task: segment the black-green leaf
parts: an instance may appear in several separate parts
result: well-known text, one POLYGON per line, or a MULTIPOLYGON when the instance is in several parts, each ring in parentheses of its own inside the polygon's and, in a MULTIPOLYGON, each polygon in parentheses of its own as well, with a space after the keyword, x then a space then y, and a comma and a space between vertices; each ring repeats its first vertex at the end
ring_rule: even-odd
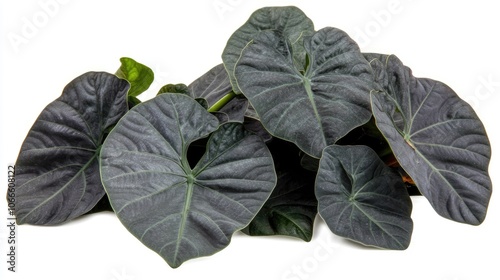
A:
POLYGON ((374 92, 371 97, 373 112, 377 125, 389 143, 399 163, 412 178, 421 192, 430 202, 438 214, 456 221, 476 225, 480 224, 485 218, 492 191, 492 184, 488 172, 488 168, 491 155, 491 147, 484 126, 470 105, 458 97, 452 89, 443 83, 435 80, 414 77, 411 72, 397 57, 377 54, 366 54, 367 58, 371 61, 374 68, 381 68, 386 75, 380 75, 379 82, 384 91, 374 92))
POLYGON ((254 12, 245 24, 235 31, 228 41, 222 55, 224 65, 229 75, 234 92, 241 93, 237 85, 234 73, 237 62, 240 57, 242 51, 261 31, 268 30, 274 30, 280 32, 285 38, 291 42, 291 46, 294 50, 294 62, 299 69, 304 71, 305 63, 305 53, 303 43, 304 37, 311 35, 314 31, 314 26, 312 21, 297 7, 289 6, 287 7, 268 7, 262 8, 254 12))
POLYGON ((222 64, 219 64, 211 69, 200 77, 194 81, 188 86, 188 90, 191 97, 196 98, 201 98, 205 99, 210 107, 214 105, 218 101, 233 90, 232 89, 229 79, 229 77, 222 64))
POLYGON ((53 225, 65 222, 89 212, 105 194, 100 178, 98 158, 102 143, 107 133, 128 110, 126 98, 129 85, 126 81, 107 73, 89 72, 75 79, 66 86, 61 96, 46 107, 41 113, 28 134, 22 146, 16 165, 16 214, 18 224, 24 224, 53 225))
POLYGON ((160 89, 157 94, 170 93, 177 93, 188 94, 189 96, 189 91, 187 86, 186 85, 181 83, 182 84, 169 84, 165 85, 161 88, 160 89))
POLYGON ((103 181, 113 208, 122 222, 134 236, 165 259, 171 267, 177 267, 187 260, 198 257, 211 255, 227 246, 233 233, 245 227, 254 217, 270 195, 276 183, 276 176, 271 155, 267 147, 258 136, 246 132, 241 124, 229 123, 219 126, 218 120, 189 96, 178 94, 163 94, 132 109, 119 123, 106 140, 101 155, 103 181), (206 152, 192 169, 186 154, 191 143, 209 135, 206 152))
POLYGON ((322 150, 335 142, 354 128, 367 122, 371 117, 369 94, 373 86, 371 67, 360 52, 357 44, 342 31, 334 28, 326 28, 317 32, 311 37, 304 39, 305 50, 310 59, 309 66, 304 74, 294 65, 293 50, 287 38, 277 31, 262 31, 243 51, 236 67, 235 74, 239 87, 255 109, 262 123, 270 133, 277 137, 293 142, 306 153, 320 159, 322 150))
POLYGON ((310 241, 313 234, 313 226, 317 211, 317 201, 314 192, 314 185, 316 173, 303 169, 300 164, 301 156, 300 150, 292 143, 275 138, 267 144, 270 150, 274 160, 278 179, 276 187, 270 197, 254 219, 243 231, 244 233, 255 236, 278 235, 285 235, 299 238, 305 241, 310 241))
POLYGON ((326 148, 320 161, 316 185, 316 195, 318 199, 318 206, 320 215, 325 221, 333 233, 367 245, 383 248, 403 250, 409 246, 413 227, 413 223, 410 216, 412 208, 411 200, 404 184, 398 174, 384 164, 373 150, 365 146, 344 146, 334 145, 326 148))
POLYGON ((228 75, 223 64, 219 64, 211 69, 188 86, 188 94, 197 100, 202 99, 204 100, 203 104, 207 104, 207 108, 210 112, 217 113, 217 116, 222 123, 230 121, 244 123, 244 117, 248 107, 248 102, 246 98, 234 94, 228 75))

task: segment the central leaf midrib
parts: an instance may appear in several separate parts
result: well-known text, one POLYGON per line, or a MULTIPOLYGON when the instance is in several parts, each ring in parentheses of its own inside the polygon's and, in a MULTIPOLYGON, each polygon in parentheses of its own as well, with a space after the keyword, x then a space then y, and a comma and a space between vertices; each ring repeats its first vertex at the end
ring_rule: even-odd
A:
MULTIPOLYGON (((411 133, 412 127, 413 129, 413 124, 416 118, 419 114, 421 110, 424 105, 429 99, 429 98, 433 92, 436 85, 436 83, 435 82, 427 92, 424 98, 420 103, 414 114, 412 111, 412 102, 413 100, 411 95, 411 91, 412 90, 408 89, 408 100, 409 104, 410 116, 409 124, 407 133, 411 133)), ((410 86, 409 84, 408 87, 410 86)))
POLYGON ((321 117, 318 111, 318 109, 314 98, 314 94, 312 90, 311 83, 311 82, 308 77, 303 76, 302 81, 303 79, 303 84, 312 108, 316 119, 319 125, 321 130, 321 134, 323 142, 326 145, 327 142, 325 137, 324 130, 321 117))
POLYGON ((175 114, 176 118, 178 133, 180 137, 182 150, 181 153, 181 165, 185 172, 187 176, 186 180, 187 187, 185 199, 185 203, 183 209, 181 213, 181 218, 173 259, 174 263, 177 263, 177 259, 179 251, 180 246, 182 241, 190 207, 193 193, 193 188, 196 177, 193 173, 187 160, 187 152, 189 145, 189 141, 186 141, 184 132, 183 127, 180 122, 181 116, 178 111, 175 103, 171 103, 173 109, 175 114))
POLYGON ((177 258, 179 251, 180 245, 182 241, 186 224, 187 222, 188 213, 190 209, 191 202, 193 194, 194 184, 195 183, 189 180, 187 182, 187 188, 185 202, 183 209, 181 213, 182 218, 180 223, 179 228, 176 245, 174 253, 174 262, 177 262, 177 258))

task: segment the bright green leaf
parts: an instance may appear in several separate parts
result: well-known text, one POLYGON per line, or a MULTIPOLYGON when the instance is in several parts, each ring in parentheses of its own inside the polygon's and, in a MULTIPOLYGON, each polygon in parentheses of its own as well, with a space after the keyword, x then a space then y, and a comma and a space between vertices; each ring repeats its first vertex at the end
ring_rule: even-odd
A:
POLYGON ((130 84, 130 89, 128 95, 130 97, 136 97, 148 89, 152 83, 154 79, 154 74, 152 70, 148 67, 130 58, 124 57, 120 59, 121 65, 119 69, 117 70, 116 75, 120 78, 127 80, 130 84))

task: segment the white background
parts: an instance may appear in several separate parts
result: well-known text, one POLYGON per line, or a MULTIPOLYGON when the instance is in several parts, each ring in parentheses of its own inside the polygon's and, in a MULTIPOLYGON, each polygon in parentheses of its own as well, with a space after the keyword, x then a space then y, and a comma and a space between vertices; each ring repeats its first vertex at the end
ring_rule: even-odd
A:
POLYGON ((494 191, 486 221, 477 227, 454 223, 438 216, 423 197, 413 197, 414 230, 410 248, 404 251, 389 251, 365 248, 332 235, 324 223, 317 219, 313 240, 309 243, 285 237, 250 237, 237 233, 228 247, 213 256, 188 261, 177 269, 172 269, 155 253, 144 246, 129 233, 112 213, 98 214, 82 218, 60 226, 40 227, 25 225, 18 227, 17 273, 8 272, 6 260, 7 208, 4 197, 7 184, 7 166, 14 163, 23 140, 34 121, 45 106, 59 96, 64 86, 74 78, 87 71, 96 70, 114 73, 122 56, 129 56, 149 66, 155 71, 156 79, 150 90, 142 96, 142 101, 151 98, 161 86, 167 83, 189 83, 220 62, 220 56, 229 36, 244 23, 253 11, 263 6, 294 5, 299 7, 314 21, 316 29, 328 26, 340 27, 357 40, 364 52, 394 53, 420 77, 430 77, 447 83, 464 99, 472 104, 486 127, 493 149, 490 171, 494 188, 500 183, 498 151, 500 142, 497 122, 499 118, 500 70, 499 9, 495 1, 437 1, 384 0, 374 1, 284 1, 268 0, 142 1, 1 0, 1 111, 0 216, 0 279, 90 279, 121 280, 144 279, 194 279, 198 277, 217 279, 420 279, 433 280, 500 279, 498 260, 500 228, 500 214, 498 193, 494 191))

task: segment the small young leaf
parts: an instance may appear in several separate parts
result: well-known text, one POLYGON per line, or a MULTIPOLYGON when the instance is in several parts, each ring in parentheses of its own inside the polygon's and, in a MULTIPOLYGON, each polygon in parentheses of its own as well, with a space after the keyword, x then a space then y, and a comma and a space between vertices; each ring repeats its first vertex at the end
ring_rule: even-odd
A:
POLYGON ((28 134, 22 146, 16 165, 16 214, 18 224, 54 225, 65 222, 89 212, 101 199, 105 194, 100 178, 98 158, 102 143, 107 133, 128 110, 126 98, 129 85, 126 81, 107 73, 89 72, 75 79, 66 86, 61 96, 46 107, 41 113, 28 134))
POLYGON ((324 219, 332 232, 336 234, 364 244, 383 248, 405 250, 409 245, 413 228, 413 223, 410 216, 412 208, 411 200, 400 177, 380 160, 375 152, 366 146, 342 146, 334 145, 326 148, 321 159, 316 184, 316 195, 318 199, 320 216, 324 219))
POLYGON ((277 184, 271 196, 264 205, 252 222, 242 232, 253 236, 270 235, 285 235, 299 238, 305 241, 310 241, 312 237, 314 220, 317 213, 317 201, 314 192, 314 185, 316 173, 303 169, 300 164, 300 150, 292 143, 275 138, 268 145, 274 160, 278 179, 277 184))
POLYGON ((304 70, 306 57, 303 45, 303 38, 314 33, 314 26, 312 21, 297 7, 289 6, 287 7, 266 7, 258 10, 253 13, 245 24, 235 31, 228 41, 222 55, 223 62, 226 70, 229 75, 231 84, 234 92, 238 94, 241 93, 237 85, 234 73, 236 65, 242 51, 261 31, 270 30, 274 30, 280 32, 288 41, 292 42, 291 48, 294 48, 294 54, 293 61, 300 70, 304 70))
POLYGON ((130 84, 130 89, 128 95, 130 97, 137 97, 142 93, 147 90, 152 83, 154 79, 154 74, 152 70, 148 67, 130 58, 124 57, 120 59, 121 65, 119 69, 117 70, 116 75, 120 78, 127 80, 130 84))
POLYGON ((177 267, 187 260, 216 253, 228 245, 233 233, 245 227, 254 217, 270 195, 276 183, 276 176, 270 152, 259 137, 245 131, 240 124, 228 123, 219 127, 219 121, 189 96, 178 94, 162 94, 133 108, 118 124, 106 140, 101 153, 101 171, 104 184, 113 208, 122 222, 134 236, 165 259, 170 266, 177 267), (188 147, 192 142, 211 134, 205 153, 192 169, 188 159, 188 147))
POLYGON ((371 61, 374 68, 381 67, 385 74, 378 81, 384 91, 371 93, 372 109, 377 125, 389 143, 399 163, 412 178, 421 192, 430 202, 438 214, 455 221, 476 225, 480 224, 485 218, 492 191, 492 184, 488 172, 488 168, 491 155, 491 147, 483 125, 470 105, 458 97, 453 90, 441 82, 429 79, 415 78, 410 69, 394 56, 367 54, 367 58, 371 61))
POLYGON ((157 95, 165 93, 177 93, 188 94, 189 92, 189 91, 188 87, 184 84, 166 84, 168 85, 164 85, 158 92, 157 95))
POLYGON ((360 52, 355 42, 343 31, 333 28, 325 28, 304 40, 305 50, 311 59, 309 66, 304 76, 293 62, 293 53, 289 42, 277 31, 263 31, 244 49, 236 67, 235 74, 239 87, 255 109, 262 123, 270 133, 277 137, 295 143, 303 152, 320 159, 323 148, 332 144, 356 127, 365 123, 371 118, 369 95, 373 85, 373 80, 370 66, 360 52))

